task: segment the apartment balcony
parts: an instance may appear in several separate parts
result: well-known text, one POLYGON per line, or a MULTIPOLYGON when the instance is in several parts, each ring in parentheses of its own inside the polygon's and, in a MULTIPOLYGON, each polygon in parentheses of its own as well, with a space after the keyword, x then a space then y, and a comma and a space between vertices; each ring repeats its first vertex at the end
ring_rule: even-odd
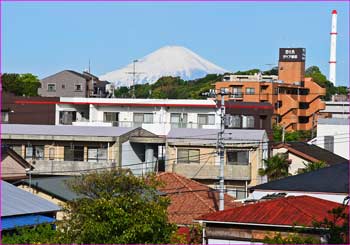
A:
MULTIPOLYGON (((189 164, 174 164, 173 167, 173 171, 181 175, 185 176, 189 178, 200 179, 217 179, 220 174, 220 166, 215 165, 211 165, 189 164)), ((224 178, 228 180, 251 180, 251 165, 225 165, 224 168, 224 178)))
POLYGON ((113 163, 110 161, 105 160, 105 161, 94 162, 84 161, 67 161, 61 160, 63 161, 55 160, 35 160, 34 169, 31 174, 41 174, 45 175, 49 174, 60 175, 78 175, 89 170, 93 170, 100 169, 109 168, 113 167, 113 163))
POLYGON ((234 92, 228 96, 230 97, 228 98, 233 99, 242 99, 243 101, 243 93, 241 92, 234 92))

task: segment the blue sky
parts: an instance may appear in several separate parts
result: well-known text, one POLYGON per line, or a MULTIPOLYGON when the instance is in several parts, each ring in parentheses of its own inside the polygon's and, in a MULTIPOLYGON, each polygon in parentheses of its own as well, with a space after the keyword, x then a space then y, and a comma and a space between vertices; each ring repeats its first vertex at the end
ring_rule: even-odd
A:
POLYGON ((271 67, 265 64, 278 64, 278 47, 306 47, 306 66, 317 65, 328 77, 328 70, 331 17, 331 11, 336 8, 338 13, 337 68, 337 85, 349 85, 349 2, 343 2, 201 2, 185 3, 177 2, 167 3, 135 2, 131 3, 121 2, 75 2, 71 3, 63 2, 2 2, 2 72, 33 73, 42 78, 64 69, 70 69, 81 71, 88 67, 88 62, 90 58, 92 74, 100 75, 124 66, 136 58, 140 58, 166 45, 179 45, 187 47, 208 60, 226 69, 233 71, 255 68, 266 70, 271 67))

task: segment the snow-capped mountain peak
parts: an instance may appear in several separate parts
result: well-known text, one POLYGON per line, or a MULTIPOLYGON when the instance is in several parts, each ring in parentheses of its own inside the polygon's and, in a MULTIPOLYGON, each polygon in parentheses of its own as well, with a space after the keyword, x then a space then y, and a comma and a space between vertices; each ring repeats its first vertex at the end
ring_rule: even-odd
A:
MULTIPOLYGON (((226 72, 226 70, 216 65, 201 57, 192 51, 184 47, 178 46, 165 46, 146 56, 137 60, 135 64, 135 70, 137 74, 135 76, 136 84, 155 83, 160 77, 167 76, 178 76, 185 80, 191 80, 203 77, 208 74, 222 74, 226 72)), ((118 86, 129 86, 133 84, 133 62, 123 68, 110 72, 100 76, 100 80, 106 80, 113 83, 118 86)))

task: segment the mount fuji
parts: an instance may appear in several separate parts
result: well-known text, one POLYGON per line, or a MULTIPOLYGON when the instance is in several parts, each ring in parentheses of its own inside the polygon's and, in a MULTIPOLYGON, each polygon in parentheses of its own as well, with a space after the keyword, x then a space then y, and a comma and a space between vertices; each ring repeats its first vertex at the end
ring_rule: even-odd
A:
MULTIPOLYGON (((171 76, 176 77, 178 76, 184 80, 192 80, 204 77, 208 74, 222 74, 228 71, 216 65, 201 57, 192 51, 184 47, 178 46, 165 46, 136 61, 135 64, 135 84, 155 83, 158 79, 164 76, 171 76)), ((100 80, 106 80, 116 85, 114 86, 129 86, 133 85, 133 70, 134 62, 122 68, 109 72, 99 77, 100 80)))

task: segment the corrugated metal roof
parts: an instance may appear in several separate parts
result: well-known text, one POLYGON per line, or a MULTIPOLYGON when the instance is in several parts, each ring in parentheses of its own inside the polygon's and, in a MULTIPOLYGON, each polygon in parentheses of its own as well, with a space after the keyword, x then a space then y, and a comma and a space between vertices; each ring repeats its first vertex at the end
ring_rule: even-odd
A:
POLYGON ((43 135, 66 136, 98 136, 105 137, 112 136, 110 137, 116 136, 120 136, 125 134, 135 129, 131 127, 130 128, 120 127, 111 127, 83 126, 61 125, 42 125, 20 124, 2 124, 2 134, 23 135, 43 135))
POLYGON ((200 220, 226 222, 252 224, 258 224, 265 225, 263 224, 273 225, 302 226, 313 227, 313 221, 323 221, 324 218, 332 219, 332 215, 327 212, 333 208, 340 207, 342 204, 309 196, 289 196, 291 197, 279 198, 267 201, 263 201, 256 203, 217 212, 202 216, 198 218, 200 220))
MULTIPOLYGON (((201 141, 205 141, 216 142, 218 133, 219 133, 220 129, 203 129, 181 128, 175 128, 171 129, 167 136, 167 138, 170 142, 178 140, 187 140, 191 141, 195 140, 196 142, 201 141)), ((224 134, 224 141, 227 143, 232 143, 243 142, 243 143, 264 141, 267 138, 265 130, 256 130, 234 129, 225 129, 224 134)))
MULTIPOLYGON (((36 178, 31 180, 31 184, 32 188, 36 189, 50 195, 63 201, 70 201, 77 198, 81 197, 71 190, 68 185, 68 181, 69 181, 75 178, 76 177, 68 176, 56 176, 54 177, 48 177, 36 178)), ((25 179, 21 181, 26 185, 29 185, 29 179, 25 179)))
POLYGON ((58 211, 62 208, 42 198, 28 192, 20 189, 4 181, 1 181, 1 214, 2 217, 7 216, 42 213, 58 211))

